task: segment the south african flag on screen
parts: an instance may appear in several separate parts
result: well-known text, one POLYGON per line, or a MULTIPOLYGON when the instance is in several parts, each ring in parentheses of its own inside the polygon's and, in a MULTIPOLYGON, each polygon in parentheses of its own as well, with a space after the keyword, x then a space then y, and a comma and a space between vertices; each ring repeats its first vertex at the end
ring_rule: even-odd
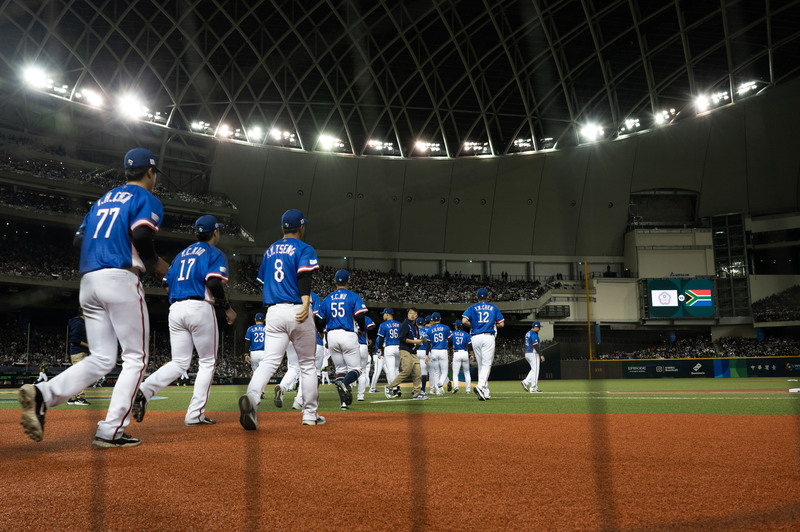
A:
POLYGON ((690 289, 685 292, 686 299, 684 304, 690 307, 713 306, 712 295, 712 290, 694 289, 690 289))

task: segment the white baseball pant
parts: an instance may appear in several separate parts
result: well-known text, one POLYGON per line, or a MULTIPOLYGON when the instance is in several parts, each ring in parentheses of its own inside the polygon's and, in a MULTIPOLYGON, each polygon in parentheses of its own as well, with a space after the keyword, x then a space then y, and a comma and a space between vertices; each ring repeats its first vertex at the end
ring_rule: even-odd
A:
POLYGON ((430 364, 428 364, 434 368, 434 373, 436 377, 435 386, 441 388, 445 386, 449 380, 448 375, 448 350, 435 349, 437 350, 431 350, 430 359, 430 364))
MULTIPOLYGON (((279 384, 285 393, 293 388, 295 384, 300 380, 300 370, 297 352, 290 342, 286 347, 287 366, 287 370, 279 384)), ((316 348, 315 350, 315 370, 316 368, 316 348)), ((298 386, 298 394, 300 393, 298 386)))
POLYGON ((400 369, 399 350, 399 346, 385 346, 383 351, 384 365, 384 370, 387 380, 387 384, 393 381, 399 373, 400 369))
POLYGON ((370 390, 376 390, 377 383, 381 372, 384 370, 384 358, 382 354, 379 358, 377 354, 374 357, 374 369, 373 374, 371 379, 371 383, 370 390))
POLYGON ((494 357, 495 347, 495 337, 491 334, 479 334, 472 337, 473 352, 478 363, 478 379, 477 386, 488 393, 488 381, 494 357))
POLYGON ((105 420, 98 422, 96 437, 113 440, 121 437, 130 420, 131 407, 146 367, 149 355, 148 347, 150 334, 148 313, 144 291, 137 274, 127 270, 109 268, 87 273, 81 278, 79 301, 84 312, 87 337, 91 356, 46 382, 37 384, 46 405, 50 407, 63 403, 80 391, 107 375, 115 366, 117 361, 118 343, 122 350, 122 370, 113 389, 110 403, 105 420))
POLYGON ((541 363, 540 354, 535 351, 532 353, 525 353, 525 357, 531 367, 531 369, 523 381, 528 385, 529 389, 533 389, 537 388, 540 369, 540 361, 541 363))
POLYGON ((318 399, 318 389, 316 385, 315 353, 316 333, 312 317, 301 323, 297 323, 296 316, 302 307, 300 304, 283 303, 270 306, 267 311, 265 330, 265 358, 255 371, 248 386, 247 393, 256 410, 261 401, 261 393, 279 366, 289 343, 292 343, 296 351, 300 368, 303 391, 303 421, 315 421, 317 417, 318 399))
POLYGON ((212 305, 205 301, 195 300, 177 301, 170 306, 169 317, 169 328, 172 360, 164 365, 148 377, 139 387, 147 401, 188 371, 192 358, 193 348, 198 352, 198 371, 195 379, 192 398, 185 417, 185 423, 196 423, 203 420, 214 372, 219 339, 216 316, 212 305))
POLYGON ((361 356, 356 332, 340 329, 336 329, 327 332, 328 345, 331 357, 336 369, 336 378, 344 377, 349 371, 361 371, 361 356))
POLYGON ((361 374, 358 379, 357 398, 360 399, 364 399, 367 383, 369 379, 369 359, 368 346, 365 344, 359 344, 359 349, 361 369, 361 374))
POLYGON ((250 351, 250 361, 252 370, 254 373, 256 369, 265 356, 265 350, 257 350, 255 351, 250 351))
POLYGON ((457 351, 454 351, 452 366, 452 378, 454 389, 458 389, 459 378, 458 377, 459 371, 463 370, 465 383, 465 388, 468 394, 471 388, 471 377, 470 373, 468 352, 465 350, 461 350, 457 351))

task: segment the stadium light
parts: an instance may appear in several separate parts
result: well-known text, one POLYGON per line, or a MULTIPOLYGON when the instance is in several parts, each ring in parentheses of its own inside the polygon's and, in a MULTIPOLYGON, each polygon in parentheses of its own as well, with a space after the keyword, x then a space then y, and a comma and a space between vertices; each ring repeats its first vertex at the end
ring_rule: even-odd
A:
POLYGON ((48 77, 44 70, 38 67, 30 66, 23 71, 23 78, 27 84, 37 89, 45 89, 48 85, 48 77))
POLYGON ((640 128, 640 122, 638 118, 627 118, 624 123, 619 129, 619 134, 628 134, 632 133, 636 131, 640 128))
POLYGON ((488 142, 481 143, 472 141, 465 141, 463 147, 463 151, 478 154, 489 152, 489 146, 488 142))
POLYGON ((90 89, 84 89, 75 93, 75 98, 80 99, 84 101, 89 105, 93 107, 99 108, 103 106, 104 100, 101 94, 90 89))
POLYGON ((263 132, 261 128, 257 126, 250 129, 247 134, 251 141, 261 141, 263 138, 263 132))
POLYGON ((220 125, 217 132, 217 136, 228 138, 232 136, 233 136, 233 132, 228 125, 223 124, 221 125, 220 125))
POLYGON ((415 147, 418 151, 434 153, 438 153, 441 152, 441 147, 440 143, 434 143, 423 141, 418 141, 415 143, 415 147))
POLYGON ((584 139, 590 142, 595 141, 603 137, 604 133, 603 128, 596 124, 588 124, 582 128, 580 132, 584 139))
POLYGON ((698 112, 702 112, 708 110, 711 104, 709 97, 704 95, 700 95, 695 100, 695 105, 698 112))
POLYGON ((666 109, 659 112, 655 114, 654 120, 656 125, 663 125, 671 122, 677 114, 675 108, 671 108, 667 110, 666 109))
POLYGON ((345 144, 338 138, 323 134, 319 136, 319 140, 318 140, 320 148, 324 150, 343 149, 345 144))
POLYGON ((737 96, 744 96, 749 92, 755 90, 757 86, 755 81, 748 81, 743 83, 738 87, 737 92, 737 96))
POLYGON ((138 119, 149 114, 149 109, 145 107, 140 99, 136 96, 132 94, 125 94, 118 100, 118 111, 125 117, 131 119, 138 119))

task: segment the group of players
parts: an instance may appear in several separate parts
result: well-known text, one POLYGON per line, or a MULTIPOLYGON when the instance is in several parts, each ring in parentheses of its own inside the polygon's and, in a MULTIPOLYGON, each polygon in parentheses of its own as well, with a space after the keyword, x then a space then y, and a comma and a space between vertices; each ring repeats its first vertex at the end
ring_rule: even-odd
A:
MULTIPOLYGON (((142 441, 124 432, 132 419, 142 422, 149 400, 188 370, 194 348, 198 352, 199 368, 185 422, 187 426, 214 425, 215 421, 204 416, 220 342, 214 305, 222 307, 228 325, 237 319, 223 288, 228 279, 228 258, 217 248, 222 225, 211 215, 202 216, 194 223, 197 240, 167 264, 155 251, 154 236, 163 221, 163 206, 153 193, 159 171, 152 151, 134 147, 123 159, 126 184, 113 189, 94 202, 75 236, 75 245, 80 245, 80 298, 90 355, 49 381, 23 385, 19 392, 23 428, 33 441, 42 441, 47 408, 63 403, 110 372, 116 365, 119 345, 123 366, 113 390, 106 418, 100 421, 91 447, 98 449, 137 446, 142 441), (149 317, 140 275, 152 271, 169 293, 169 324, 172 360, 142 381, 149 356, 149 317)), ((352 403, 352 384, 358 382, 358 399, 363 399, 368 377, 367 331, 373 326, 362 298, 349 289, 350 274, 344 269, 335 273, 336 290, 322 300, 311 289, 313 274, 319 267, 315 250, 303 241, 308 221, 297 209, 290 209, 280 218, 283 237, 266 249, 257 279, 263 286, 262 300, 267 312, 256 316, 256 325, 247 330, 253 374, 245 394, 239 398, 240 422, 245 430, 257 430, 257 411, 266 386, 287 354, 290 369, 276 388, 274 402, 279 407, 293 379, 299 380, 296 406, 302 410, 302 425, 323 425, 327 420, 318 414, 318 375, 326 346, 336 369, 335 382, 343 410, 352 403)), ((440 394, 448 383, 448 341, 454 350, 455 391, 459 369, 464 372, 467 392, 470 388, 467 348, 471 344, 478 367, 478 384, 472 389, 481 401, 489 399, 488 379, 494 354, 494 334, 504 324, 501 312, 487 300, 489 292, 482 288, 477 292, 478 302, 465 311, 461 322, 472 329, 471 339, 454 323, 454 332, 439 322, 439 316, 433 313, 429 327, 419 323, 416 309, 410 308, 403 324, 393 320, 393 310, 387 308, 378 335, 375 367, 370 389, 374 390, 382 368, 389 382, 384 391, 388 398, 399 396, 399 383, 410 375, 414 384, 413 399, 427 399, 421 384, 423 363, 431 377, 431 393, 440 394)), ((528 377, 522 386, 535 392, 535 381, 528 377)))

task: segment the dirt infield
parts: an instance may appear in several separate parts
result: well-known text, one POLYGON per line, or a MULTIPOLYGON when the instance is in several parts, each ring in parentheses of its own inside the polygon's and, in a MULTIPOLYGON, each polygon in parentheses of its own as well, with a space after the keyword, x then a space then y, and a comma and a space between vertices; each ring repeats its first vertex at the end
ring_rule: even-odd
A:
POLYGON ((143 424, 132 424, 128 432, 144 440, 135 448, 96 451, 89 448, 100 412, 53 411, 48 415, 44 442, 34 444, 21 432, 18 410, 0 410, 4 512, 0 513, 0 530, 440 530, 796 530, 800 517, 800 419, 796 416, 468 414, 417 414, 331 413, 325 426, 303 427, 298 413, 260 413, 258 432, 245 432, 238 424, 238 412, 219 413, 216 426, 184 427, 183 412, 149 412, 143 424))

